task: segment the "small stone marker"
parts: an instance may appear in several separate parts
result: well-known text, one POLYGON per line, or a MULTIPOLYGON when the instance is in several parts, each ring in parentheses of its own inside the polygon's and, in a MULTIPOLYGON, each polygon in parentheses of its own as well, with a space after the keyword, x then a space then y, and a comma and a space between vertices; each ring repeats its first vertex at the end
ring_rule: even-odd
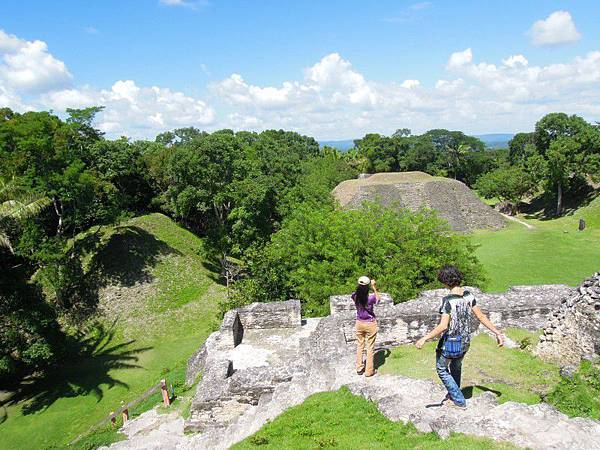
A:
POLYGON ((163 402, 165 406, 170 406, 170 400, 166 384, 166 380, 164 379, 160 381, 161 385, 161 390, 163 398, 163 402))
POLYGON ((578 226, 579 231, 581 231, 585 230, 586 224, 584 219, 580 219, 579 222, 579 228, 578 226))

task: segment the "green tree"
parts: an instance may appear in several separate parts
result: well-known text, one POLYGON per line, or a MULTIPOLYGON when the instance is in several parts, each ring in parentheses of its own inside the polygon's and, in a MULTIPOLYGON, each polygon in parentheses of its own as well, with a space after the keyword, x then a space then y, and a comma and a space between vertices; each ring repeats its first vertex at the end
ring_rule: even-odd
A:
POLYGON ((366 171, 369 173, 388 172, 398 171, 398 149, 396 144, 396 140, 374 133, 365 135, 362 139, 355 140, 355 145, 359 155, 365 157, 367 161, 366 171))
POLYGON ((521 162, 526 159, 529 155, 529 153, 526 149, 528 145, 535 145, 534 134, 533 132, 531 133, 518 133, 508 142, 509 152, 509 159, 511 163, 516 163, 521 162))
POLYGON ((600 176, 600 130, 597 126, 589 124, 583 119, 575 115, 569 116, 563 113, 551 113, 542 118, 536 125, 534 136, 536 148, 536 153, 528 158, 528 164, 536 166, 538 175, 546 184, 548 190, 553 190, 556 194, 556 216, 561 215, 563 210, 564 193, 574 179, 589 176, 597 180, 600 176))
POLYGON ((29 194, 17 185, 14 180, 7 182, 0 179, 0 246, 8 249, 13 253, 13 249, 8 234, 8 221, 21 221, 26 220, 40 213, 42 209, 49 205, 50 201, 47 197, 38 195, 29 194))
POLYGON ((457 179, 458 170, 463 160, 466 156, 470 148, 467 144, 461 143, 463 144, 449 144, 446 148, 446 156, 449 172, 453 172, 454 179, 457 179))
POLYGON ((476 182, 475 187, 482 196, 489 199, 496 198, 510 203, 513 215, 518 212, 518 204, 526 195, 531 194, 535 187, 535 182, 529 173, 524 170, 521 166, 514 165, 512 166, 506 165, 483 175, 476 182))
POLYGON ((254 301, 269 301, 296 298, 302 301, 304 314, 312 316, 328 314, 328 297, 333 294, 348 293, 354 289, 357 277, 365 273, 377 279, 381 288, 392 294, 397 302, 414 298, 421 290, 439 286, 436 280, 437 270, 445 264, 455 264, 465 272, 467 283, 476 284, 482 281, 481 267, 474 256, 473 248, 467 238, 451 232, 447 224, 430 211, 412 212, 370 204, 359 210, 341 210, 333 208, 315 208, 308 204, 299 208, 272 237, 270 243, 262 249, 257 249, 249 262, 250 277, 237 283, 234 299, 237 304, 254 301))

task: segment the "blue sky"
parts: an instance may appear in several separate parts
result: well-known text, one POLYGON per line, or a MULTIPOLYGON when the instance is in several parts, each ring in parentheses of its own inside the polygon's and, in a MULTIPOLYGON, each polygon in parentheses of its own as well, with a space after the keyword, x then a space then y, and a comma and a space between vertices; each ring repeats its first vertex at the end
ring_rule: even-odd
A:
POLYGON ((389 133, 404 125, 417 131, 443 126, 463 129, 468 132, 513 132, 532 127, 539 115, 556 108, 598 120, 597 98, 600 94, 596 53, 600 48, 600 8, 595 1, 430 1, 184 1, 180 0, 10 1, 0 2, 0 28, 13 44, 0 45, 0 100, 16 109, 61 109, 90 101, 106 103, 107 110, 99 120, 109 135, 125 134, 135 137, 149 137, 165 128, 187 124, 209 129, 228 127, 238 129, 291 128, 324 139, 352 138, 370 131, 389 133), (64 69, 34 65, 28 69, 48 76, 37 86, 23 81, 29 74, 20 67, 47 56, 64 65, 64 69), (47 46, 14 62, 9 59, 38 40, 47 46), (451 54, 469 51, 459 64, 449 65, 451 54), (501 61, 519 54, 527 61, 508 66, 501 61), (162 108, 167 101, 184 115, 162 108), (536 21, 547 21, 535 29, 536 21))

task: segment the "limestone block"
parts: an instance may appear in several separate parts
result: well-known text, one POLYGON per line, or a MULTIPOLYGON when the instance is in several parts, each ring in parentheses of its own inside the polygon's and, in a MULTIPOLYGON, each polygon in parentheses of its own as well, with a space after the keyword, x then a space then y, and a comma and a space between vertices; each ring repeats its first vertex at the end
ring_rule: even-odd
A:
POLYGON ((247 306, 237 309, 241 323, 244 329, 258 329, 281 328, 292 328, 301 326, 301 305, 299 300, 289 300, 287 301, 260 303, 253 303, 247 306))
POLYGON ((200 373, 204 371, 207 361, 209 355, 217 351, 220 332, 214 332, 209 336, 201 347, 189 358, 186 373, 186 384, 191 385, 196 380, 200 373))
POLYGON ((220 337, 220 343, 223 348, 232 349, 241 343, 243 338, 244 330, 237 310, 229 310, 224 316, 220 329, 221 332, 220 337))

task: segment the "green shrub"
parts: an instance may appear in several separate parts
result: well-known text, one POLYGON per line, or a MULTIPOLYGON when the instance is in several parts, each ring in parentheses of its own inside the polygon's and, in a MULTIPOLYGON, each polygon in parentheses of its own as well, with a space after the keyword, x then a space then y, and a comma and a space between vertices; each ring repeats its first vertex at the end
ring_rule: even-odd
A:
POLYGON ((438 269, 445 264, 455 264, 464 272, 466 284, 479 284, 482 280, 481 268, 474 255, 474 248, 465 237, 452 233, 446 222, 437 217, 433 211, 425 210, 414 213, 406 209, 386 208, 376 204, 365 204, 361 210, 343 210, 328 208, 298 207, 290 218, 284 222, 282 229, 273 235, 269 244, 251 255, 249 265, 250 277, 237 284, 235 294, 229 303, 236 306, 253 301, 285 300, 294 298, 302 301, 304 314, 308 316, 321 315, 328 313, 328 296, 353 291, 358 277, 365 274, 377 279, 380 289, 389 293, 398 301, 404 301, 415 297, 421 290, 439 287, 436 277, 438 269))
POLYGON ((564 377, 561 381, 547 397, 547 401, 557 407, 559 410, 572 417, 576 416, 589 417, 596 419, 600 419, 600 364, 587 361, 583 361, 577 371, 572 378, 564 377))

